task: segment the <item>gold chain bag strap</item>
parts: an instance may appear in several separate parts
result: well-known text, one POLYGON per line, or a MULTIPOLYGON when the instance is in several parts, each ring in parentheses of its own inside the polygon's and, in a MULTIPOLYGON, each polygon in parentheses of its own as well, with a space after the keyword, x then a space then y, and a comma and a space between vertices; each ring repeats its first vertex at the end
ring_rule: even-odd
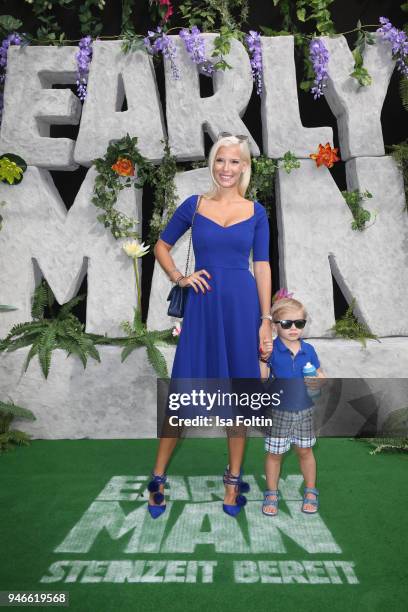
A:
MULTIPOLYGON (((172 317, 183 318, 185 303, 189 286, 181 287, 176 284, 171 289, 167 299, 170 302, 168 308, 167 314, 172 317)), ((200 195, 197 199, 197 204, 192 219, 190 230, 190 236, 185 271, 185 278, 187 275, 190 255, 192 236, 192 228, 195 216, 199 206, 202 196, 200 195)))

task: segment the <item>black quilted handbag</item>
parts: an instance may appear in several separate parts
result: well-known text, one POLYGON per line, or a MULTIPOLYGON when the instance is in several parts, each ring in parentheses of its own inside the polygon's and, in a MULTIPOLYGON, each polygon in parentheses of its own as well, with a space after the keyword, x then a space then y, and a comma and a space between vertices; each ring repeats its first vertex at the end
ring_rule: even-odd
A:
POLYGON ((185 303, 187 296, 187 292, 190 287, 181 287, 175 284, 170 291, 170 292, 166 300, 170 301, 168 308, 167 315, 174 317, 183 318, 184 314, 184 309, 185 303))
MULTIPOLYGON (((168 308, 167 314, 172 317, 183 318, 184 314, 184 308, 190 286, 182 287, 177 284, 175 284, 170 291, 170 292, 166 300, 170 302, 168 308)), ((198 199, 197 204, 192 220, 190 231, 190 235, 188 251, 185 272, 184 276, 187 276, 188 266, 190 254, 192 233, 192 227, 194 220, 195 215, 198 209, 201 196, 198 199)))

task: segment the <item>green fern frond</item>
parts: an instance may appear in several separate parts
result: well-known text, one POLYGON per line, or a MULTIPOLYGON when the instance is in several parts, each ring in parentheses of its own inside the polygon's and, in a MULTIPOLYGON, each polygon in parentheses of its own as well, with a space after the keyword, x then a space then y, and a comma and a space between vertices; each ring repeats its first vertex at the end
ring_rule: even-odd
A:
POLYGON ((84 364, 84 358, 82 349, 78 345, 78 344, 70 339, 65 339, 60 339, 58 343, 58 347, 66 351, 67 351, 67 358, 72 355, 77 355, 80 359, 86 368, 86 358, 84 364))
POLYGON ((400 95, 402 104, 405 110, 408 111, 408 79, 407 77, 403 77, 400 81, 400 95))
POLYGON ((172 340, 155 340, 154 342, 155 346, 162 347, 166 347, 173 346, 177 345, 178 341, 178 337, 172 337, 172 340))
POLYGON ((59 346, 61 339, 65 339, 73 341, 77 346, 79 343, 79 339, 81 338, 82 332, 79 332, 68 327, 61 326, 57 326, 56 333, 56 346, 59 346))
POLYGON ((57 318, 61 320, 62 319, 64 319, 73 308, 86 297, 85 294, 80 294, 82 295, 76 296, 70 300, 66 303, 62 305, 58 313, 57 318))
POLYGON ((163 355, 157 348, 153 343, 147 342, 146 345, 148 360, 156 372, 159 378, 168 378, 168 372, 167 365, 165 359, 163 355))
POLYGON ((342 318, 336 321, 335 325, 331 329, 335 335, 343 338, 356 340, 361 342, 364 348, 366 348, 366 339, 374 339, 379 341, 378 337, 369 330, 367 326, 357 320, 353 312, 355 305, 355 299, 354 297, 342 318))
POLYGON ((91 341, 88 345, 87 350, 90 357, 91 357, 100 363, 101 363, 101 360, 100 355, 98 351, 91 341))
POLYGON ((56 332, 54 325, 50 324, 48 328, 44 330, 39 339, 38 352, 39 359, 42 370, 46 379, 48 376, 51 361, 51 357, 52 351, 55 346, 55 342, 56 332))
POLYGON ((29 410, 18 405, 14 404, 14 402, 6 402, 0 401, 0 414, 9 414, 15 417, 22 418, 30 420, 37 420, 33 413, 29 410))
POLYGON ((116 345, 121 346, 126 345, 128 341, 128 337, 111 337, 103 336, 87 333, 87 334, 95 345, 116 345))
POLYGON ((77 343, 75 343, 73 347, 73 354, 77 355, 81 361, 85 370, 86 367, 87 361, 87 355, 83 348, 77 343))
POLYGON ((155 330, 149 331, 147 332, 149 337, 153 342, 160 341, 164 341, 172 343, 175 339, 177 343, 177 339, 176 337, 172 335, 172 329, 166 329, 164 330, 155 330))
POLYGON ((76 344, 72 339, 68 338, 67 338, 62 337, 58 338, 58 348, 59 348, 66 351, 67 353, 67 357, 74 353, 76 345, 76 344))
POLYGON ((34 330, 42 330, 44 326, 44 321, 34 321, 32 322, 23 322, 13 325, 6 337, 4 338, 3 342, 9 340, 15 336, 23 335, 25 332, 30 332, 34 330))
POLYGON ((24 371, 26 371, 32 358, 37 354, 38 350, 39 339, 38 339, 33 342, 33 343, 28 354, 27 355, 24 366, 24 371))
MULTIPOLYGON (((33 339, 29 334, 25 334, 22 338, 17 339, 12 342, 6 343, 5 341, 0 343, 0 352, 3 350, 7 352, 11 352, 24 347, 31 345, 33 341, 33 339)), ((37 332, 34 334, 37 335, 37 332)))
POLYGON ((34 292, 31 313, 33 319, 39 319, 44 317, 44 311, 46 306, 51 308, 55 300, 54 296, 51 289, 45 279, 42 279, 41 283, 37 287, 34 292))
POLYGON ((10 450, 15 450, 13 444, 20 446, 24 445, 26 446, 30 444, 30 437, 26 434, 18 430, 11 430, 0 434, 0 452, 7 452, 10 450))
POLYGON ((121 354, 121 362, 123 363, 128 356, 137 348, 141 346, 139 342, 134 341, 130 341, 124 348, 121 354))
POLYGON ((30 443, 31 436, 28 434, 19 430, 10 430, 9 432, 10 438, 10 442, 14 442, 16 444, 21 446, 22 445, 28 446, 30 443))
POLYGON ((83 351, 93 358, 97 361, 99 362, 101 361, 99 353, 93 343, 91 339, 87 338, 88 337, 84 334, 79 337, 79 338, 78 342, 83 351))
POLYGON ((367 440, 369 444, 375 447, 370 453, 372 455, 377 454, 381 452, 387 451, 391 451, 408 452, 408 437, 404 438, 372 438, 367 440))
POLYGON ((5 433, 0 433, 0 449, 1 451, 5 451, 10 450, 10 446, 9 441, 10 443, 11 434, 8 432, 3 432, 5 433))

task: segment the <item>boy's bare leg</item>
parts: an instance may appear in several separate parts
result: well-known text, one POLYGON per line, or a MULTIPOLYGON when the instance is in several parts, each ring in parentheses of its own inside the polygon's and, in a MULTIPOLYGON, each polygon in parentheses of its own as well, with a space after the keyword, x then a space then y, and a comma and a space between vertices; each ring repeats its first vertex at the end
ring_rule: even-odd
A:
MULTIPOLYGON (((278 485, 280 472, 282 459, 283 454, 276 454, 267 452, 265 460, 265 469, 267 489, 270 490, 278 490, 278 485)), ((265 505, 265 511, 269 513, 276 513, 277 509, 273 506, 265 505)), ((276 501, 277 497, 276 495, 272 495, 268 498, 273 501, 276 501)))
MULTIPOLYGON (((312 447, 306 448, 301 448, 295 445, 295 448, 298 455, 300 467, 306 487, 316 488, 316 463, 312 447)), ((304 509, 309 512, 313 512, 317 509, 311 504, 305 504, 304 509)), ((317 496, 312 493, 307 493, 306 498, 315 500, 317 496)))

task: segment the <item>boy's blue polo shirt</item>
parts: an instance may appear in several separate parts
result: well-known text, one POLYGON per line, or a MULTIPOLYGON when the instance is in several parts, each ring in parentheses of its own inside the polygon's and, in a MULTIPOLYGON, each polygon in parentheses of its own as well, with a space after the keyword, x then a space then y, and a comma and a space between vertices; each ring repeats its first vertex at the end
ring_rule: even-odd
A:
POLYGON ((281 403, 278 409, 289 411, 296 411, 308 408, 315 404, 309 396, 308 396, 305 383, 303 381, 303 368, 309 361, 317 370, 320 366, 320 362, 313 346, 300 338, 300 349, 296 355, 292 356, 291 352, 281 340, 278 335, 273 342, 273 350, 268 362, 270 369, 270 377, 275 377, 278 379, 302 379, 297 382, 293 381, 289 383, 281 380, 277 381, 279 388, 285 392, 281 396, 281 403))
POLYGON ((300 348, 297 354, 293 357, 290 351, 277 335, 273 342, 273 350, 271 356, 268 361, 268 364, 275 376, 279 378, 303 378, 303 368, 309 361, 317 370, 320 366, 320 362, 313 346, 300 338, 300 348))

